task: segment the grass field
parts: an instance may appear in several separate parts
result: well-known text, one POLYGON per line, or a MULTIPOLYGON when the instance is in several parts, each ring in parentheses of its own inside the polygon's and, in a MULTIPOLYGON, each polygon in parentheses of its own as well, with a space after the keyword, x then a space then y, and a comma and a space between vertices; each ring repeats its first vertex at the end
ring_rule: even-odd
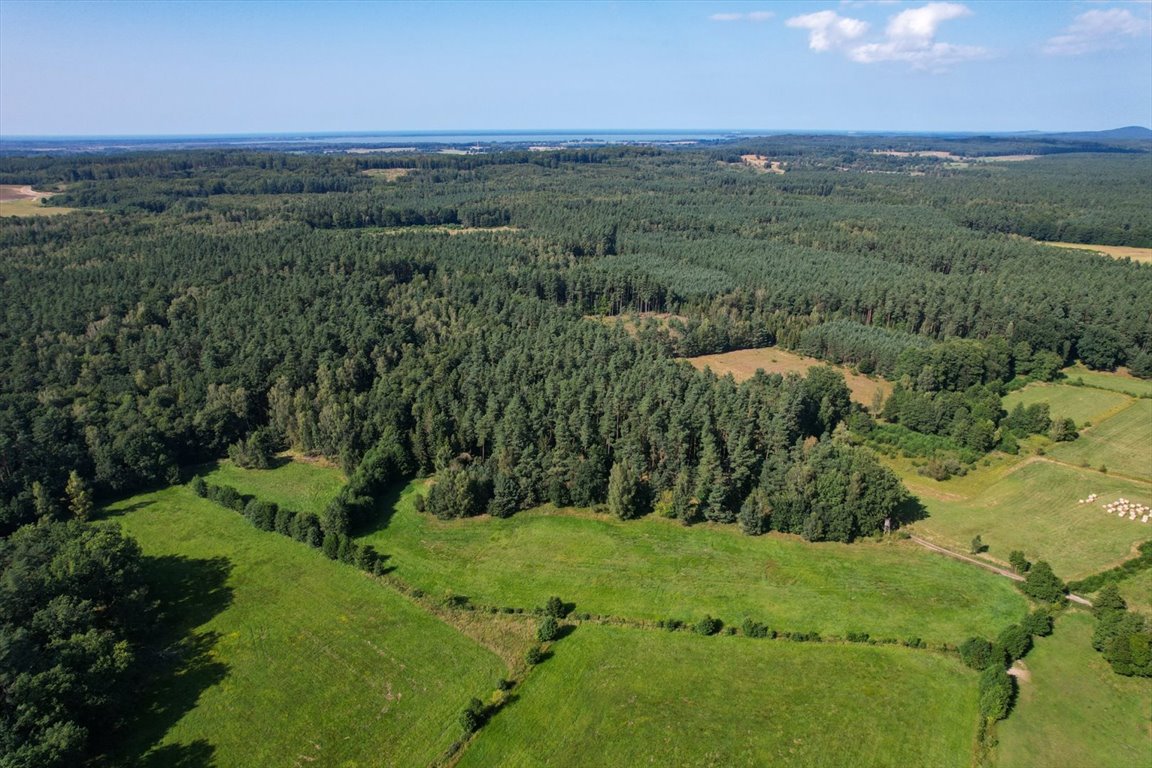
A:
POLYGON ((930 516, 914 524, 914 531, 938 543, 966 552, 973 537, 980 534, 990 557, 1005 563, 1011 550, 1022 550, 1030 560, 1047 559, 1061 578, 1082 578, 1134 555, 1134 545, 1152 537, 1152 525, 1108 515, 1101 506, 1122 496, 1139 503, 1152 504, 1152 489, 1149 485, 1040 459, 1024 460, 980 468, 966 477, 939 483, 902 468, 900 473, 910 491, 921 499, 930 516), (1101 497, 1093 504, 1078 504, 1079 500, 1094 492, 1101 497))
POLYGON ((1058 619, 1054 635, 1039 639, 1025 660, 1031 679, 1021 683, 1018 700, 1011 716, 999 726, 998 768, 1135 768, 1152 764, 1152 680, 1122 677, 1113 673, 1107 663, 1090 646, 1095 621, 1083 612, 1069 612, 1058 619))
POLYGON ((160 593, 179 601, 171 615, 183 619, 187 647, 196 651, 186 668, 159 688, 142 694, 142 719, 131 728, 136 741, 128 751, 138 756, 153 747, 142 764, 158 766, 193 764, 231 766, 307 765, 370 766, 397 765, 427 766, 461 735, 457 714, 471 696, 486 696, 506 670, 498 658, 370 577, 287 538, 253 529, 243 517, 196 497, 184 487, 175 487, 112 504, 107 514, 142 545, 160 593))
MULTIPOLYGON (((731 373, 738 382, 752 377, 759 368, 768 373, 797 373, 803 375, 813 366, 830 364, 822 360, 793 353, 779 347, 741 350, 721 354, 700 356, 686 359, 695 367, 701 370, 709 368, 719 376, 731 373)), ((870 408, 878 391, 886 398, 892 391, 892 384, 880 378, 871 378, 853 373, 844 367, 832 365, 844 375, 854 401, 870 408)))
POLYGON ((791 536, 747 537, 732 526, 698 526, 688 529, 673 521, 651 518, 625 522, 585 512, 534 510, 501 520, 485 517, 444 522, 413 510, 418 481, 405 488, 386 526, 362 538, 390 556, 399 578, 433 595, 463 594, 479 604, 529 608, 542 605, 552 594, 576 603, 578 611, 648 620, 670 617, 694 621, 707 613, 737 624, 748 616, 782 630, 812 631, 841 636, 850 631, 867 631, 875 637, 918 637, 935 642, 956 642, 976 632, 994 633, 1025 611, 1024 601, 1007 580, 919 549, 910 543, 809 544, 791 536))
POLYGON ((294 511, 310 512, 319 515, 345 482, 343 474, 337 469, 321 464, 302 461, 282 461, 279 466, 268 470, 250 470, 237 467, 228 460, 222 460, 212 465, 197 468, 198 472, 210 483, 233 486, 243 494, 253 495, 294 511))
POLYGON ((1053 446, 1049 452, 1054 459, 1076 464, 1085 463, 1094 468, 1104 465, 1111 472, 1152 482, 1152 399, 1139 399, 1127 408, 1082 432, 1078 440, 1053 446))
POLYGON ((800 767, 951 766, 965 768, 970 764, 977 716, 975 676, 956 661, 931 653, 897 648, 799 643, 584 625, 554 646, 554 657, 535 670, 519 691, 520 698, 498 714, 466 752, 460 766, 761 766, 800 767))
POLYGON ((1066 377, 1066 381, 1073 382, 1080 381, 1086 386, 1115 391, 1138 397, 1145 396, 1152 396, 1152 380, 1140 379, 1128 374, 1123 368, 1115 372, 1093 371, 1080 365, 1064 368, 1063 373, 1066 377))
POLYGON ((1122 393, 1089 387, 1080 387, 1057 384, 1033 383, 1022 389, 1008 394, 1003 399, 1003 407, 1009 412, 1019 404, 1027 406, 1042 402, 1049 403, 1052 418, 1072 418, 1078 427, 1083 427, 1085 423, 1097 424, 1103 419, 1115 414, 1132 404, 1134 399, 1122 393))
POLYGON ((1128 577, 1118 584, 1119 591, 1130 609, 1144 614, 1152 619, 1152 568, 1128 577))

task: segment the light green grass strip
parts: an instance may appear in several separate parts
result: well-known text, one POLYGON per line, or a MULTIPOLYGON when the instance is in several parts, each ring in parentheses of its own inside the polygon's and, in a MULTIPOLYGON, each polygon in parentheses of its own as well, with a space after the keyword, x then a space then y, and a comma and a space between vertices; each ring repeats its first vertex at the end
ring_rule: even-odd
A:
MULTIPOLYGON (((460 735, 457 715, 471 696, 489 693, 506 670, 497 658, 365 574, 324 558, 319 552, 277 534, 258 531, 242 517, 175 487, 113 504, 109 513, 150 557, 171 556, 190 559, 192 572, 207 561, 226 562, 231 603, 193 629, 208 646, 208 670, 178 678, 158 697, 167 707, 181 701, 187 709, 153 722, 160 732, 138 732, 139 739, 157 739, 166 747, 205 742, 219 766, 427 766, 460 735)), ((172 607, 177 616, 186 606, 172 607)))
POLYGON ((777 768, 859 768, 923 766, 965 768, 970 765, 977 719, 975 675, 955 660, 932 653, 898 648, 797 643, 584 625, 555 646, 555 655, 533 671, 518 693, 520 698, 497 715, 465 753, 460 768, 551 766, 773 766, 777 768))
POLYGON ((209 483, 234 486, 241 494, 254 496, 292 510, 320 514, 345 482, 344 475, 338 469, 300 461, 287 461, 271 470, 250 470, 237 467, 229 461, 223 459, 214 466, 202 468, 201 474, 209 483))
POLYGON ((1010 393, 1002 399, 1004 409, 1010 412, 1019 404, 1029 406, 1038 403, 1049 403, 1052 418, 1072 418, 1078 428, 1088 423, 1095 424, 1108 416, 1116 413, 1133 402, 1131 397, 1123 393, 1087 387, 1034 383, 1020 390, 1010 393))
POLYGON ((1056 445, 1048 452, 1053 458, 1076 464, 1084 463, 1096 469, 1105 465, 1110 472, 1152 482, 1152 400, 1142 399, 1136 401, 1128 408, 1084 431, 1077 440, 1056 445))
POLYGON ((1108 664, 1090 647, 1095 620, 1079 610, 1059 617, 1053 636, 1039 639, 1025 660, 1031 679, 1021 683, 1016 709, 999 727, 998 768, 1133 768, 1152 764, 1152 734, 1148 723, 1152 715, 1152 679, 1124 678, 1112 672, 1108 664))
POLYGON ((919 637, 927 641, 958 643, 971 634, 994 634, 1026 612, 1025 601, 1008 580, 922 550, 911 543, 810 544, 790 535, 745 536, 734 526, 703 525, 687 528, 673 521, 651 517, 627 522, 583 512, 556 513, 548 508, 520 513, 504 520, 485 517, 445 522, 415 511, 412 502, 420 482, 406 488, 387 526, 361 538, 392 557, 399 577, 433 595, 464 594, 479 604, 529 608, 543 605, 552 594, 576 603, 577 611, 652 620, 670 617, 695 621, 707 613, 737 624, 749 616, 779 630, 812 631, 842 636, 851 631, 868 632, 874 637, 919 637))

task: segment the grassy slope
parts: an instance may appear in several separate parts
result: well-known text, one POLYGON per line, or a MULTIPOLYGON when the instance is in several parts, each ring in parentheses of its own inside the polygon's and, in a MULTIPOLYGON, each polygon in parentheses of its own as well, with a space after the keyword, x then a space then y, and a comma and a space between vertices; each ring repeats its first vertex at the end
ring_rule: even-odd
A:
POLYGON ((898 648, 794 643, 584 625, 555 646, 555 656, 533 672, 520 691, 520 698, 495 717, 465 754, 460 766, 815 766, 969 766, 977 716, 975 676, 957 662, 935 654, 898 648))
POLYGON ((1152 400, 1142 399, 1136 401, 1128 408, 1084 431, 1077 440, 1053 446, 1049 453, 1053 458, 1076 464, 1085 463, 1095 468, 1105 464, 1109 471, 1152 482, 1152 400))
POLYGON ((543 604, 553 594, 576 603, 578 611, 646 619, 670 617, 693 620, 707 613, 735 623, 748 615, 781 630, 813 630, 842 636, 849 631, 867 631, 875 637, 921 637, 927 640, 956 642, 975 632, 994 633, 1025 611, 1024 599, 1004 579, 921 550, 910 544, 808 544, 790 536, 744 537, 734 526, 685 528, 672 521, 650 518, 628 522, 582 513, 523 512, 505 520, 482 518, 444 522, 414 511, 412 501, 420 483, 405 488, 388 526, 363 538, 392 556, 399 577, 431 594, 462 593, 478 603, 529 608, 543 604))
POLYGON ((310 512, 319 515, 345 482, 343 474, 337 469, 313 463, 290 461, 270 470, 250 470, 238 468, 229 461, 223 460, 213 465, 201 468, 201 474, 209 482, 220 485, 231 485, 243 494, 249 494, 296 511, 310 512))
POLYGON ((216 763, 231 766, 293 765, 315 760, 324 765, 427 765, 460 735, 457 714, 469 697, 490 691, 505 669, 497 658, 367 576, 284 537, 255 530, 243 518, 176 487, 115 503, 109 511, 152 557, 173 555, 199 562, 224 559, 231 567, 224 589, 231 591, 231 602, 193 630, 209 648, 206 655, 224 674, 206 681, 202 690, 185 688, 202 676, 185 676, 157 695, 158 701, 188 699, 187 711, 140 729, 141 749, 154 738, 166 746, 204 741, 214 746, 216 763))
POLYGON ((906 472, 901 473, 910 490, 920 497, 930 516, 914 525, 916 531, 940 543, 966 550, 973 537, 980 534, 991 558, 1006 561, 1011 550, 1021 549, 1030 560, 1047 559, 1059 576, 1070 579, 1084 577, 1132 555, 1134 545, 1152 536, 1152 526, 1105 514, 1101 505, 1121 496, 1146 504, 1152 503, 1150 486, 1091 471, 1041 460, 1029 463, 1001 464, 990 469, 981 468, 966 477, 941 483, 906 472), (1094 491, 1101 495, 1097 503, 1081 505, 1077 502, 1094 491))
POLYGON ((1130 609, 1152 617, 1152 568, 1133 575, 1125 579, 1118 584, 1119 591, 1130 609))
POLYGON ((1086 423, 1096 424, 1103 419, 1118 412, 1133 402, 1131 397, 1122 393, 1087 387, 1033 383, 1025 388, 1008 394, 1003 400, 1003 407, 1010 412, 1018 403, 1027 406, 1041 402, 1049 403, 1051 415, 1055 418, 1072 418, 1078 427, 1082 427, 1086 423))
POLYGON ((1009 719, 999 725, 998 768, 1131 768, 1152 764, 1152 680, 1117 676, 1090 645, 1095 621, 1085 613, 1075 612, 1059 617, 1054 635, 1040 639, 1025 660, 1032 679, 1021 684, 1019 699, 1009 719))
POLYGON ((1114 373, 1098 371, 1092 371, 1080 365, 1076 365, 1063 370, 1067 380, 1073 382, 1080 381, 1086 386, 1126 393, 1135 396, 1152 396, 1152 380, 1140 379, 1125 373, 1118 372, 1114 373))

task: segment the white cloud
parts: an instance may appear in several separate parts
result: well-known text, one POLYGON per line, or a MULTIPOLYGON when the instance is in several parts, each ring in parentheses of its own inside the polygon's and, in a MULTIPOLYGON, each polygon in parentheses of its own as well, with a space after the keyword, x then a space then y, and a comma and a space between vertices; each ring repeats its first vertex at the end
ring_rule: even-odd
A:
POLYGON ((709 16, 709 20, 721 22, 733 22, 742 21, 761 22, 766 21, 774 17, 775 13, 771 11, 756 11, 747 13, 716 13, 709 16))
POLYGON ((835 12, 827 10, 790 18, 786 23, 789 27, 805 29, 809 30, 809 47, 813 50, 822 52, 841 47, 848 42, 863 35, 869 29, 869 24, 861 20, 840 16, 835 12))
POLYGON ((1111 50, 1123 47, 1125 38, 1133 38, 1147 35, 1152 29, 1148 20, 1138 18, 1126 9, 1088 10, 1076 18, 1063 34, 1052 37, 1045 44, 1042 51, 1049 55, 1075 56, 1103 50, 1111 50))
POLYGON ((948 2, 932 2, 920 7, 903 11, 890 18, 882 38, 868 41, 858 40, 869 29, 867 22, 840 16, 832 11, 824 11, 788 19, 787 26, 809 29, 809 48, 818 51, 839 50, 852 61, 867 64, 890 61, 906 63, 917 69, 940 72, 957 63, 989 57, 990 53, 982 47, 936 41, 936 33, 943 22, 970 15, 972 10, 961 4, 948 2))

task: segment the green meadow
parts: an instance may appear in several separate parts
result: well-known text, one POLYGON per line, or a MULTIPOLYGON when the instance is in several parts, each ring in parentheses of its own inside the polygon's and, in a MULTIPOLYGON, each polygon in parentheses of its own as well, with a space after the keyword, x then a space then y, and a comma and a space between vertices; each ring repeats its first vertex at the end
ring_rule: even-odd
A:
POLYGON ((1152 483, 1152 399, 1139 399, 1127 408, 1088 429, 1084 430, 1076 441, 1054 445, 1048 452, 1053 458, 1070 463, 1087 465, 1098 469, 1104 465, 1110 474, 1120 474, 1152 483))
POLYGON ((1125 393, 1137 397, 1152 397, 1152 380, 1140 379, 1125 373, 1117 372, 1093 371, 1078 364, 1062 370, 1066 381, 1076 383, 1081 383, 1085 386, 1125 393))
POLYGON ((1134 400, 1126 394, 1089 387, 1081 387, 1057 384, 1033 383, 1022 389, 1010 393, 1003 398, 1003 407, 1009 412, 1018 405, 1029 406, 1038 403, 1049 403, 1052 418, 1071 418, 1080 429, 1087 423, 1095 424, 1129 406, 1134 400))
POLYGON ((234 486, 241 494, 251 495, 295 511, 309 512, 319 515, 338 492, 346 479, 338 469, 318 463, 280 458, 278 466, 268 470, 242 469, 226 459, 197 469, 209 483, 234 486))
POLYGON ((518 691, 519 698, 498 713, 464 754, 460 767, 503 766, 744 766, 835 767, 924 766, 966 768, 970 765, 977 721, 976 675, 954 659, 929 652, 890 647, 792 642, 583 625, 553 647, 554 656, 533 671, 518 691))
POLYGON ((1121 496, 1143 504, 1152 504, 1152 488, 1146 484, 1033 457, 1005 467, 980 468, 966 477, 941 483, 904 471, 903 478, 911 491, 919 497, 929 515, 914 525, 912 530, 940 544, 966 552, 973 537, 980 535, 990 558, 1006 563, 1012 550, 1022 550, 1030 560, 1046 559, 1063 579, 1083 578, 1133 555, 1135 544, 1152 537, 1152 526, 1105 513, 1102 505, 1121 496), (1078 503, 1093 492, 1101 497, 1091 504, 1078 503))
MULTIPOLYGON (((428 766, 460 736, 458 713, 471 696, 485 696, 507 671, 499 659, 375 579, 288 538, 255 529, 241 516, 195 496, 184 487, 174 487, 111 504, 106 513, 143 547, 156 591, 170 605, 167 630, 180 641, 184 662, 156 688, 142 693, 140 721, 132 725, 128 752, 146 765, 167 766, 195 756, 198 762, 223 766, 318 765, 347 766, 428 766)), ((282 468, 268 476, 292 476, 305 470, 282 468)), ((214 479, 239 478, 226 470, 214 479)))
POLYGON ((384 510, 380 528, 360 539, 392 557, 398 577, 432 595, 464 595, 477 604, 531 608, 556 595, 577 604, 577 611, 647 620, 674 618, 693 621, 709 614, 737 624, 748 616, 773 628, 844 636, 849 632, 869 632, 873 637, 918 638, 935 642, 957 642, 974 633, 994 633, 1026 611, 1024 599, 1007 580, 923 550, 910 543, 811 544, 787 535, 745 536, 734 526, 703 525, 690 528, 655 516, 627 522, 583 511, 542 508, 499 520, 485 517, 444 522, 415 510, 412 502, 424 483, 416 481, 384 510))
POLYGON ((1036 645, 1024 661, 1031 678, 1020 683, 1018 699, 1009 719, 999 724, 998 768, 1132 768, 1149 765, 1152 760, 1152 680, 1118 676, 1090 646, 1095 620, 1084 612, 1070 611, 1058 618, 1053 636, 1035 639, 1036 645))

